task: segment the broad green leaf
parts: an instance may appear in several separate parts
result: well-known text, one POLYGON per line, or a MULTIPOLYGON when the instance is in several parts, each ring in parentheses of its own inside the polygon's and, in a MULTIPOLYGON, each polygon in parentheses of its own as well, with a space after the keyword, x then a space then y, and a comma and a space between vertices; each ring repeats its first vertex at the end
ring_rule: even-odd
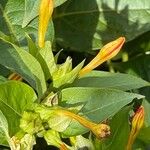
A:
MULTIPOLYGON (((117 69, 122 72, 125 72, 142 78, 150 82, 150 68, 149 70, 150 62, 150 55, 142 55, 140 56, 132 59, 127 62, 115 64, 114 62, 113 66, 117 69)), ((150 87, 147 87, 140 89, 139 92, 140 93, 146 96, 145 97, 143 104, 145 109, 145 124, 147 127, 150 126, 150 114, 149 116, 150 112, 150 87)))
POLYGON ((21 82, 13 81, 9 81, 2 84, 0 84, 0 109, 5 116, 8 122, 9 133, 11 137, 13 135, 19 130, 19 127, 20 119, 24 110, 28 108, 29 109, 32 105, 32 104, 36 99, 37 98, 35 93, 32 88, 25 84, 21 82))
MULTIPOLYGON (((23 27, 27 26, 30 22, 31 21, 37 17, 39 13, 38 10, 39 12, 39 8, 41 0, 24 0, 25 2, 25 11, 23 20, 22 27, 23 27)), ((54 7, 56 7, 62 4, 66 1, 68 0, 54 0, 54 7)))
POLYGON ((73 50, 82 51, 86 51, 98 49, 103 45, 121 36, 125 36, 128 42, 129 41, 146 32, 150 30, 150 25, 149 21, 150 19, 149 15, 150 9, 150 5, 149 1, 145 0, 141 1, 137 0, 132 1, 130 0, 123 1, 109 0, 84 0, 80 1, 76 0, 68 0, 65 4, 57 8, 54 14, 54 22, 56 34, 56 41, 64 47, 68 47, 73 50))
POLYGON ((8 124, 6 119, 4 115, 0 109, 0 145, 7 145, 8 147, 8 143, 6 142, 10 137, 9 138, 8 124))
POLYGON ((46 90, 46 85, 43 71, 38 61, 31 55, 26 51, 24 49, 20 48, 15 45, 12 44, 12 46, 15 48, 10 48, 6 50, 2 49, 0 49, 0 53, 4 55, 0 55, 0 64, 10 69, 11 70, 16 72, 21 75, 24 79, 30 83, 32 87, 34 87, 37 91, 39 95, 39 98, 46 90))
MULTIPOLYGON (((116 113, 123 107, 131 102, 132 102, 132 100, 136 98, 139 99, 144 98, 144 96, 133 93, 129 93, 118 90, 103 88, 88 88, 76 87, 74 88, 68 88, 61 91, 61 94, 63 106, 66 105, 66 107, 75 105, 79 104, 83 104, 83 106, 81 110, 80 111, 81 115, 83 115, 87 117, 91 120, 95 122, 100 122, 106 119, 111 117, 116 113)), ((80 133, 80 134, 85 132, 86 131, 81 129, 79 124, 78 123, 76 127, 74 124, 74 121, 69 127, 69 129, 63 134, 68 135, 76 135, 80 133), (70 133, 69 131, 71 128, 72 132, 70 133), (78 130, 77 132, 75 131, 78 130), (73 125, 73 129, 72 127, 73 125)))
POLYGON ((79 87, 93 87, 106 88, 110 88, 122 90, 128 90, 140 88, 144 86, 150 86, 150 83, 147 82, 140 78, 138 78, 134 76, 128 74, 114 73, 107 72, 101 71, 92 71, 92 72, 81 78, 76 80, 73 84, 72 86, 79 87))
POLYGON ((10 70, 9 70, 5 67, 0 64, 0 75, 7 77, 10 73, 10 70))
POLYGON ((103 149, 108 150, 124 150, 126 149, 127 141, 128 143, 128 138, 130 131, 129 120, 128 122, 129 116, 129 112, 130 108, 128 107, 126 107, 124 108, 115 115, 112 119, 110 123, 111 133, 110 137, 105 141, 105 146, 107 146, 103 149))
POLYGON ((150 127, 144 127, 146 128, 142 128, 140 131, 139 136, 138 134, 138 139, 139 139, 148 144, 150 143, 150 135, 149 137, 150 133, 150 127))
POLYGON ((25 11, 23 20, 22 27, 24 27, 28 25, 30 21, 31 21, 36 17, 38 16, 38 13, 41 0, 24 0, 25 4, 25 11))
MULTIPOLYGON (((29 19, 27 18, 26 17, 28 10, 30 9, 31 13, 30 11, 31 15, 36 9, 34 7, 32 8, 33 1, 31 5, 32 6, 25 7, 25 0, 8 0, 7 4, 6 5, 5 9, 3 13, 3 15, 7 24, 11 34, 19 41, 23 40, 26 32, 29 34, 33 34, 36 40, 37 40, 38 22, 38 18, 33 17, 29 15, 29 19), (23 18, 24 20, 25 23, 23 23, 23 18), (27 21, 30 20, 29 22, 27 21), (31 21, 30 19, 31 17, 31 21)), ((48 31, 46 35, 46 39, 53 40, 54 32, 53 24, 51 21, 49 24, 48 31)), ((37 2, 36 5, 38 5, 37 2)))

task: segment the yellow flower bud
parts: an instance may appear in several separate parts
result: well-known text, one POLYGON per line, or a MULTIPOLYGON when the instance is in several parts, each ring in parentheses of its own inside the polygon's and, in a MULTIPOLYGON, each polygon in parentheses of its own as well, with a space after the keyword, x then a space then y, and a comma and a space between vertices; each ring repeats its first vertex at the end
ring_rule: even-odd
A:
POLYGON ((109 43, 104 46, 92 61, 83 68, 79 73, 79 75, 80 77, 87 73, 91 71, 95 68, 97 67, 104 62, 112 58, 117 55, 123 45, 125 41, 125 37, 121 37, 117 39, 116 40, 109 43))
POLYGON ((40 8, 39 13, 39 22, 38 37, 39 38, 38 41, 39 47, 42 47, 40 48, 44 47, 45 37, 46 32, 48 25, 50 17, 51 18, 53 11, 53 0, 41 0, 40 8))
POLYGON ((133 117, 131 126, 132 126, 128 141, 127 147, 126 150, 131 150, 132 148, 132 146, 138 134, 144 123, 144 107, 142 106, 140 107, 139 107, 137 111, 135 113, 134 117, 133 117))

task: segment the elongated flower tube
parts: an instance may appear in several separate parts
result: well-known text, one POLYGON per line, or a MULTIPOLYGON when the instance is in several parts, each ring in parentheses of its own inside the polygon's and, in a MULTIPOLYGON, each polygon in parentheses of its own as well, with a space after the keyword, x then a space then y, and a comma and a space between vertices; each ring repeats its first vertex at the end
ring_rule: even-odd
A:
POLYGON ((93 60, 82 69, 81 70, 79 73, 79 77, 80 77, 91 71, 95 68, 102 64, 104 62, 112 58, 117 55, 123 45, 125 41, 125 37, 121 37, 117 39, 116 40, 111 42, 107 44, 103 47, 102 48, 100 51, 93 60))
POLYGON ((97 124, 92 122, 88 120, 83 117, 82 117, 79 115, 73 113, 69 111, 61 109, 62 110, 56 110, 56 113, 59 114, 61 113, 62 114, 76 120, 77 121, 82 125, 87 128, 91 130, 98 139, 104 138, 108 136, 109 134, 110 136, 110 127, 108 125, 104 124, 97 124))
POLYGON ((132 146, 139 132, 143 125, 144 121, 144 107, 142 106, 141 105, 135 113, 134 117, 133 117, 131 126, 132 126, 128 141, 127 147, 126 150, 132 150, 132 146))
POLYGON ((40 48, 44 47, 45 37, 46 32, 50 18, 51 18, 53 11, 53 0, 41 0, 40 8, 39 13, 39 21, 38 36, 39 39, 38 40, 39 47, 42 47, 40 48))

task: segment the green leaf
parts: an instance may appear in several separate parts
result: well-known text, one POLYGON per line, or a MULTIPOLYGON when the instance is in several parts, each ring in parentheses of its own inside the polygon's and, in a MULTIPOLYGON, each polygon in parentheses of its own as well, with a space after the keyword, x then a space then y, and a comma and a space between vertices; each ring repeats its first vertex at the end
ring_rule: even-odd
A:
MULTIPOLYGON (((23 27, 27 26, 30 22, 38 16, 39 12, 39 8, 41 0, 25 0, 25 11, 23 20, 22 27, 23 27)), ((66 1, 68 0, 55 0, 54 3, 54 7, 56 7, 62 4, 66 1)))
POLYGON ((44 139, 45 139, 48 145, 52 145, 58 147, 59 148, 61 143, 62 143, 61 139, 58 132, 57 132, 53 130, 47 130, 49 131, 45 131, 44 135, 44 139))
POLYGON ((67 1, 68 0, 55 0, 54 4, 55 2, 54 6, 55 4, 55 7, 57 7, 61 5, 67 1))
POLYGON ((121 36, 125 36, 128 42, 129 41, 146 32, 150 29, 149 17, 150 3, 146 0, 140 2, 137 0, 133 1, 129 0, 123 1, 109 0, 84 0, 80 1, 76 0, 68 0, 65 4, 57 8, 54 14, 54 20, 56 35, 56 41, 64 47, 68 47, 73 50, 82 51, 88 51, 92 49, 94 50, 101 48, 105 44, 121 36))
POLYGON ((147 82, 140 78, 138 78, 134 76, 128 74, 114 73, 107 72, 101 71, 92 71, 92 72, 81 78, 76 80, 73 84, 72 86, 79 87, 93 87, 106 88, 110 88, 122 90, 126 91, 128 90, 140 88, 144 86, 150 86, 150 83, 147 82))
MULTIPOLYGON (((38 15, 36 10, 39 9, 34 7, 34 1, 31 2, 30 5, 27 5, 29 1, 26 1, 26 8, 25 5, 25 0, 8 0, 7 4, 6 5, 5 9, 3 13, 4 17, 9 29, 10 33, 19 41, 23 40, 25 36, 25 33, 32 34, 33 34, 36 40, 37 40, 38 28, 38 18, 34 16, 32 16, 35 12, 37 16, 38 15), (30 12, 29 10, 30 8, 30 12)), ((54 30, 52 20, 49 24, 48 31, 46 35, 46 39, 48 39, 51 41, 53 40, 54 34, 54 30)), ((36 6, 38 6, 38 3, 35 3, 36 6)))
MULTIPOLYGON (((40 54, 43 58, 45 62, 46 63, 49 70, 49 73, 52 77, 53 73, 57 70, 57 68, 54 57, 52 50, 51 43, 52 42, 48 41, 45 43, 45 47, 40 49, 39 54, 40 52, 40 54)), ((50 79, 50 76, 49 77, 50 79)))
POLYGON ((127 141, 128 143, 128 138, 130 131, 129 121, 128 120, 129 116, 129 112, 130 108, 128 107, 126 107, 124 108, 115 115, 112 119, 110 123, 111 132, 111 136, 105 141, 105 146, 107 146, 103 149, 108 150, 124 150, 126 149, 127 141))
MULTIPOLYGON (((144 98, 144 96, 133 93, 129 93, 118 90, 102 88, 88 88, 76 87, 74 88, 68 88, 61 91, 61 94, 63 106, 65 106, 67 107, 79 104, 83 104, 83 106, 81 110, 78 112, 80 113, 88 118, 93 121, 98 122, 104 121, 106 119, 111 117, 116 113, 123 107, 131 102, 132 102, 132 100, 136 98, 139 99, 144 98)), ((76 135, 80 133, 80 134, 86 132, 86 130, 81 130, 84 129, 79 127, 82 126, 78 124, 74 125, 74 122, 70 124, 69 129, 64 132, 65 135, 76 135), (71 133, 68 131, 72 130, 71 133)))
POLYGON ((8 80, 4 77, 0 75, 0 83, 2 83, 8 80))
POLYGON ((91 140, 87 139, 80 135, 78 136, 76 136, 76 140, 75 147, 77 149, 84 149, 85 147, 90 150, 95 150, 93 144, 91 140))
POLYGON ((140 131, 139 136, 138 134, 138 139, 139 139, 148 144, 150 143, 150 135, 149 137, 150 133, 150 127, 144 127, 146 128, 142 128, 140 131))
POLYGON ((2 112, 1 110, 0 112, 0 143, 1 145, 5 145, 8 146, 8 143, 6 142, 10 137, 9 138, 8 124, 6 119, 3 113, 2 112))
POLYGON ((47 81, 50 77, 51 76, 50 73, 48 66, 48 63, 47 65, 45 58, 44 60, 44 56, 43 58, 39 51, 39 47, 36 46, 36 45, 31 38, 27 35, 26 36, 28 43, 29 53, 37 59, 41 66, 44 71, 43 74, 44 72, 45 78, 47 81))
MULTIPOLYGON (((116 65, 114 62, 113 66, 117 69, 122 72, 124 72, 140 77, 150 82, 150 68, 149 70, 150 62, 150 55, 142 55, 137 57, 136 57, 131 60, 127 61, 129 62, 120 63, 116 63, 116 65)), ((146 127, 150 126, 150 115, 149 117, 150 111, 150 87, 144 87, 146 88, 141 88, 143 89, 138 90, 140 94, 141 94, 145 95, 145 99, 144 99, 143 103, 145 110, 145 123, 146 127)))
POLYGON ((30 21, 31 21, 36 17, 38 16, 39 6, 41 1, 39 0, 24 0, 25 2, 25 11, 23 20, 22 25, 22 27, 24 27, 28 25, 30 21))
POLYGON ((8 122, 9 133, 11 137, 13 135, 19 130, 20 117, 21 118, 23 111, 28 108, 29 109, 32 105, 32 104, 36 99, 37 98, 35 93, 32 88, 25 84, 20 82, 14 81, 9 81, 2 84, 0 84, 0 109, 5 116, 8 122))
POLYGON ((31 55, 26 51, 24 49, 20 48, 13 44, 11 45, 15 48, 10 48, 6 50, 2 49, 0 49, 0 53, 4 55, 0 55, 0 64, 10 69, 11 70, 16 72, 21 75, 24 79, 30 83, 32 87, 34 87, 37 91, 39 95, 39 98, 46 90, 46 85, 43 71, 38 61, 31 55))

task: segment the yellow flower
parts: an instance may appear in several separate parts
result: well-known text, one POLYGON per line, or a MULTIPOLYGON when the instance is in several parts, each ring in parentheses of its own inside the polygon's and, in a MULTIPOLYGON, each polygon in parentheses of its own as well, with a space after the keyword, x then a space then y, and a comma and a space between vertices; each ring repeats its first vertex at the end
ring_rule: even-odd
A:
POLYGON ((45 37, 46 32, 50 18, 51 18, 53 11, 53 0, 41 0, 40 8, 39 13, 39 21, 38 36, 39 39, 38 40, 39 47, 42 47, 40 48, 44 47, 45 37))
POLYGON ((117 39, 116 40, 109 43, 104 46, 92 61, 83 68, 79 73, 79 77, 80 77, 87 73, 91 71, 95 68, 97 67, 104 62, 112 58, 117 55, 123 45, 125 41, 125 37, 121 37, 117 39))
POLYGON ((82 125, 87 128, 91 130, 98 139, 101 139, 107 137, 109 134, 110 136, 110 128, 109 126, 105 124, 100 124, 102 123, 98 124, 94 123, 88 120, 81 116, 66 110, 60 109, 58 110, 57 108, 56 112, 57 114, 61 114, 60 113, 73 119, 77 121, 82 125))
POLYGON ((144 121, 144 107, 142 106, 140 106, 137 111, 136 111, 134 116, 132 120, 132 125, 130 126, 132 126, 128 141, 127 147, 126 150, 131 150, 132 148, 132 146, 139 132, 143 125, 144 121))

